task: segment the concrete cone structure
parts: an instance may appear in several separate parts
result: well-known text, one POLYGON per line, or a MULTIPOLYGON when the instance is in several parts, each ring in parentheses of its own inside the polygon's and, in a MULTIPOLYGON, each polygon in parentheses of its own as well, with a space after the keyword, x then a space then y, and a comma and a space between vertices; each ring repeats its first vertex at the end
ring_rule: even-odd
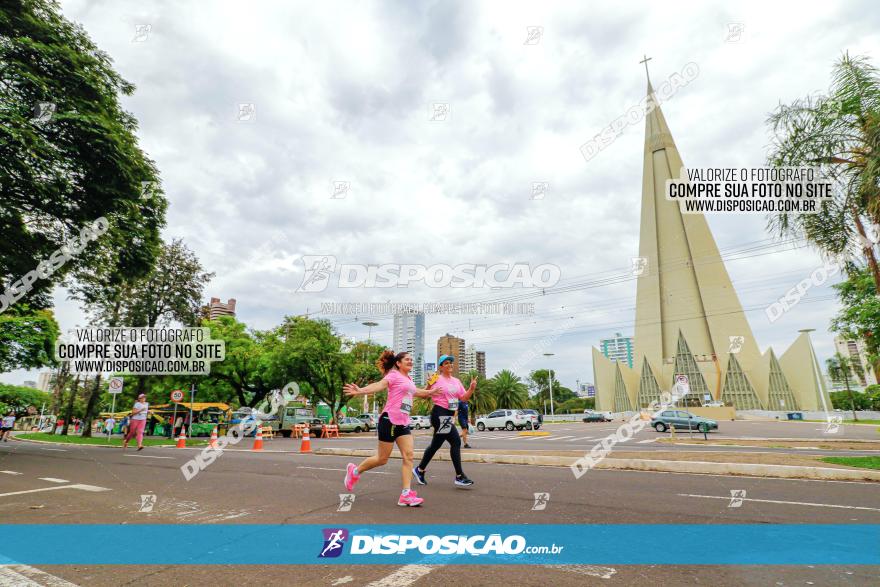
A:
POLYGON ((666 180, 681 178, 684 166, 649 79, 644 145, 639 255, 637 277, 637 294, 633 367, 610 361, 595 348, 592 353, 596 389, 596 409, 618 412, 637 410, 659 400, 661 392, 671 390, 675 375, 687 374, 691 392, 683 404, 698 407, 711 400, 721 400, 737 409, 818 410, 831 405, 821 374, 817 375, 815 355, 808 336, 803 333, 779 361, 771 349, 762 356, 703 214, 681 214, 679 203, 666 198, 666 180))

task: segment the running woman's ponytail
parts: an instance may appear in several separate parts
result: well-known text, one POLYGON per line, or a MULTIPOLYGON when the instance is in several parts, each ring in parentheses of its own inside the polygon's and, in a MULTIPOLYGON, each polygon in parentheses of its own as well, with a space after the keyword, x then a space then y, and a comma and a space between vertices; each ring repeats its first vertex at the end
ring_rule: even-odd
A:
POLYGON ((377 368, 382 372, 383 376, 396 367, 397 362, 401 360, 409 353, 403 352, 395 354, 391 349, 385 349, 380 356, 376 363, 377 368))

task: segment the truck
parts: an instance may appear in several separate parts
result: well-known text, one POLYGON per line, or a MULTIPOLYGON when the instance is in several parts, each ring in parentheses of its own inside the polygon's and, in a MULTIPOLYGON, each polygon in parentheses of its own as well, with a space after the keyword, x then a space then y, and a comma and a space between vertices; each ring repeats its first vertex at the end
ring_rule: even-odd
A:
MULTIPOLYGON (((262 418, 262 426, 272 428, 275 434, 280 434, 285 438, 290 437, 296 424, 308 424, 312 430, 319 427, 320 419, 316 418, 313 410, 301 402, 289 402, 276 413, 270 414, 268 418, 262 418)), ((233 413, 230 424, 234 425, 252 418, 252 410, 248 408, 241 408, 233 413)), ((254 430, 251 435, 255 434, 254 430)))

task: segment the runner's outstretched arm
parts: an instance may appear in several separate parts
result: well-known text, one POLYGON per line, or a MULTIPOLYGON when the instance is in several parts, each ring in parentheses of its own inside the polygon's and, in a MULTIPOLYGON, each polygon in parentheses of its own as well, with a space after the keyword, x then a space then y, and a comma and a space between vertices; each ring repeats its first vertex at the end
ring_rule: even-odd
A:
POLYGON ((344 389, 344 393, 349 396, 366 395, 371 395, 388 389, 388 383, 386 379, 382 379, 378 381, 361 388, 354 384, 345 384, 344 389))

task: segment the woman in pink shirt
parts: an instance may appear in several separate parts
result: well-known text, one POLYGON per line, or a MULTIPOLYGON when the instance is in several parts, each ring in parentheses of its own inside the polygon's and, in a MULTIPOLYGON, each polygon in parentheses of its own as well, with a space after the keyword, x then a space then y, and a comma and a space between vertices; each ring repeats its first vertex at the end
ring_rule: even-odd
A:
POLYGON ((452 375, 453 355, 442 355, 439 359, 439 376, 433 379, 428 386, 431 390, 440 391, 432 396, 433 406, 430 418, 434 432, 431 443, 426 449, 418 466, 412 470, 419 484, 426 485, 425 470, 438 449, 447 441, 450 446, 450 455, 456 474, 454 484, 458 487, 471 487, 474 483, 464 474, 461 463, 461 441, 455 423, 455 414, 460 401, 467 401, 472 395, 476 387, 476 378, 472 379, 468 390, 465 390, 460 380, 452 375))
POLYGON ((436 392, 417 388, 409 376, 414 361, 408 352, 396 353, 385 349, 376 364, 384 376, 381 380, 360 389, 356 384, 347 384, 343 387, 347 396, 369 395, 388 390, 388 398, 380 417, 377 429, 379 440, 377 454, 369 457, 356 466, 352 463, 348 464, 344 482, 347 490, 352 491, 363 472, 386 464, 395 443, 402 454, 402 476, 403 488, 397 505, 411 507, 420 505, 423 501, 410 487, 412 475, 413 458, 413 440, 409 427, 409 420, 412 407, 413 397, 429 397, 436 392))

